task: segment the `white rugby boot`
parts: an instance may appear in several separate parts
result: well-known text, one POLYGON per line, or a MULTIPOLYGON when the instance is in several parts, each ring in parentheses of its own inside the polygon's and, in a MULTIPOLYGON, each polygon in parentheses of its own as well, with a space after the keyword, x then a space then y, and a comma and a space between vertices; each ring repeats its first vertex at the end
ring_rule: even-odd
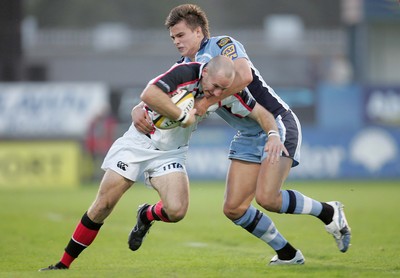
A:
POLYGON ((351 230, 346 219, 343 208, 343 204, 337 201, 326 202, 334 208, 334 213, 333 218, 331 223, 325 226, 325 228, 334 238, 340 251, 342 252, 346 252, 350 246, 351 234, 351 230))
POLYGON ((305 263, 305 259, 301 251, 299 250, 298 249, 294 258, 290 260, 280 260, 278 257, 278 255, 275 255, 271 260, 269 264, 270 266, 279 265, 302 265, 305 263))

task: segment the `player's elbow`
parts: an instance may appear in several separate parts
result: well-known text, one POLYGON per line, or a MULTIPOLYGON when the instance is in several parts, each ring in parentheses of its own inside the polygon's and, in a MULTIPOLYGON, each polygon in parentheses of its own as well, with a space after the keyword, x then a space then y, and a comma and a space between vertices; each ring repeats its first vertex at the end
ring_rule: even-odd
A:
POLYGON ((151 99, 149 95, 150 95, 148 91, 149 90, 145 90, 141 93, 140 98, 144 103, 148 103, 151 99))
POLYGON ((242 75, 243 83, 243 87, 247 87, 253 80, 253 76, 251 72, 251 69, 250 71, 246 71, 246 73, 242 75))

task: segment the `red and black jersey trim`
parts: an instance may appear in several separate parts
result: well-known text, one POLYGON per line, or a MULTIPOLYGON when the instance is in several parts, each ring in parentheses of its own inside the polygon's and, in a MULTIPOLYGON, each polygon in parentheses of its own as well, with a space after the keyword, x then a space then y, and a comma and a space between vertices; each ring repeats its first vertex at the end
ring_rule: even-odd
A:
POLYGON ((190 85, 195 84, 199 81, 200 77, 201 63, 191 62, 192 63, 177 64, 165 73, 161 75, 154 79, 152 83, 158 87, 166 93, 170 94, 175 92, 179 88, 190 85))

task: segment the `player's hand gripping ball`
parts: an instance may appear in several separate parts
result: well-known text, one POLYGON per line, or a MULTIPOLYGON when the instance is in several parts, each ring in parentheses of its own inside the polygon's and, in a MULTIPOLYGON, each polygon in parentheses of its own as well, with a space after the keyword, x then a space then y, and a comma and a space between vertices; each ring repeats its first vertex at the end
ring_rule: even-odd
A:
MULTIPOLYGON (((171 101, 176 104, 179 108, 187 113, 194 108, 194 97, 192 93, 186 90, 183 90, 171 98, 171 101)), ((162 129, 171 129, 176 127, 180 125, 182 123, 179 121, 173 120, 168 118, 153 111, 153 117, 152 115, 153 123, 157 128, 162 129)))

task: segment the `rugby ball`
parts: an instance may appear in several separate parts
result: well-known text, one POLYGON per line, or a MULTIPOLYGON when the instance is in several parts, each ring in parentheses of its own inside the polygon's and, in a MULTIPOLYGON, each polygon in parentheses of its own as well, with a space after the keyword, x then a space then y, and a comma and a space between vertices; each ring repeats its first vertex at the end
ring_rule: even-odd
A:
MULTIPOLYGON (((193 109, 194 105, 194 97, 192 93, 186 90, 182 90, 177 94, 172 97, 171 96, 171 101, 177 105, 180 109, 186 112, 188 112, 193 109)), ((181 122, 173 120, 170 119, 153 111, 152 121, 155 126, 156 127, 160 129, 171 129, 176 127, 180 125, 182 123, 181 122)))

